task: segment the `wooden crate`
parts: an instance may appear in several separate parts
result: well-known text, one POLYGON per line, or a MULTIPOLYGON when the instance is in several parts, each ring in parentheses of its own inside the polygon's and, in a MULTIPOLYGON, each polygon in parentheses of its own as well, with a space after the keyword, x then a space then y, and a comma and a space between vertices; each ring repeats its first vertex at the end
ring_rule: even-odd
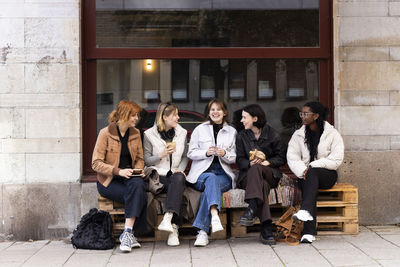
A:
MULTIPOLYGON (((179 229, 179 239, 188 240, 196 239, 197 231, 190 223, 184 223, 179 229)), ((225 209, 222 209, 220 214, 219 215, 221 222, 221 223, 224 228, 224 230, 213 233, 209 236, 209 239, 219 240, 220 239, 226 239, 227 237, 227 215, 225 209)), ((169 233, 164 231, 160 231, 156 229, 154 231, 155 236, 155 240, 158 241, 167 240, 168 238, 169 233)), ((163 215, 158 215, 158 222, 157 224, 158 226, 163 218, 163 215)))
POLYGON ((339 183, 330 189, 320 189, 319 192, 317 202, 317 225, 318 235, 357 234, 358 234, 359 223, 358 222, 358 189, 354 186, 348 183, 339 183))

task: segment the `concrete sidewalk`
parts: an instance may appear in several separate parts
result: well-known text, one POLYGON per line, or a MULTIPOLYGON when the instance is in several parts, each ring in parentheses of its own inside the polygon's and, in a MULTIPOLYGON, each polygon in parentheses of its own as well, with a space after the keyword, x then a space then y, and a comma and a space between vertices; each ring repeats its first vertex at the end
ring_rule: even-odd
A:
POLYGON ((263 245, 258 241, 258 237, 238 238, 233 238, 226 240, 211 241, 206 248, 198 248, 193 246, 193 241, 182 241, 180 247, 169 247, 163 242, 152 242, 142 243, 142 248, 134 250, 130 253, 122 254, 117 247, 113 250, 104 251, 74 250, 71 245, 64 241, 51 241, 47 240, 32 242, 0 242, 0 266, 4 267, 19 266, 133 266, 216 266, 220 267, 225 266, 396 266, 400 266, 400 227, 394 226, 369 226, 360 228, 360 233, 356 236, 321 236, 312 244, 301 244, 297 246, 289 246, 283 243, 272 246, 263 245))

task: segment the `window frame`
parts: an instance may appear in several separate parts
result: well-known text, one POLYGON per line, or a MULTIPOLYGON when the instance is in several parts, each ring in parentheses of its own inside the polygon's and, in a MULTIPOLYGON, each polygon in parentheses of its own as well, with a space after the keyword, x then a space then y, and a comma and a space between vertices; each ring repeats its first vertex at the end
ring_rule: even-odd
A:
POLYGON ((261 59, 292 58, 317 59, 319 62, 319 93, 320 102, 329 108, 332 115, 329 120, 332 124, 334 119, 333 114, 334 103, 333 102, 333 41, 332 8, 333 10, 332 0, 319 0, 319 29, 320 47, 314 47, 209 47, 187 48, 183 47, 155 48, 96 48, 95 41, 95 0, 86 0, 82 2, 82 22, 81 26, 82 36, 82 145, 82 182, 92 182, 97 181, 95 174, 91 167, 91 159, 97 136, 96 129, 96 61, 102 59, 219 59, 261 59))

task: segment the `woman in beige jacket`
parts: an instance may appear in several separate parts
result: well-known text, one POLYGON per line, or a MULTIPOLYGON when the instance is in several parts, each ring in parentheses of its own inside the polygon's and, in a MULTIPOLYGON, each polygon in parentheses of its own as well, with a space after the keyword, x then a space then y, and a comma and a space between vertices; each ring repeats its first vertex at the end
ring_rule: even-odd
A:
POLYGON ((147 200, 146 189, 143 177, 144 162, 142 144, 139 130, 135 128, 141 108, 135 102, 124 100, 118 104, 116 109, 109 116, 109 125, 100 131, 97 139, 92 158, 92 167, 97 173, 98 180, 97 187, 100 195, 111 200, 125 204, 125 229, 120 238, 120 250, 126 252, 131 251, 131 248, 140 247, 140 245, 133 234, 133 226, 136 229, 146 229, 146 208, 147 200))

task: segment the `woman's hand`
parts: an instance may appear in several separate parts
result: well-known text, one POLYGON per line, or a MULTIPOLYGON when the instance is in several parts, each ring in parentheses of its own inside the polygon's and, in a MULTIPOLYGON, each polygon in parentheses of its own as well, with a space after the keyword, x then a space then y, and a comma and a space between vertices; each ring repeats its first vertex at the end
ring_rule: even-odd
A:
POLYGON ((262 161, 261 165, 265 166, 269 166, 270 164, 270 162, 266 160, 262 161))
POLYGON ((256 164, 260 164, 264 161, 258 158, 253 159, 255 160, 250 161, 250 166, 252 166, 256 164))
POLYGON ((120 169, 119 173, 117 174, 120 176, 125 178, 130 179, 132 174, 133 174, 133 169, 129 168, 125 169, 120 169))
POLYGON ((207 156, 215 155, 216 153, 216 147, 214 146, 210 146, 206 153, 207 156))
POLYGON ((159 159, 163 159, 162 158, 166 157, 174 152, 174 148, 166 146, 164 150, 158 154, 159 159))
POLYGON ((225 156, 226 152, 225 150, 221 148, 217 148, 216 153, 217 156, 221 157, 225 156))

